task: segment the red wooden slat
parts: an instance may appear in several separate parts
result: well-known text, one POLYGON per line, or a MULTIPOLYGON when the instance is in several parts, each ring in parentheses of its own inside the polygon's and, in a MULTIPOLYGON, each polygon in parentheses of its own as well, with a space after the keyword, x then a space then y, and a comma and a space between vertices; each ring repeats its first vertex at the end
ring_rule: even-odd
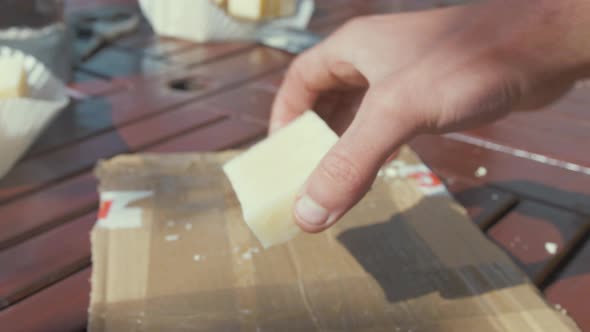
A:
POLYGON ((20 302, 10 307, 0 311, 0 319, 2 331, 19 332, 62 332, 79 331, 85 328, 87 319, 87 310, 89 303, 90 286, 89 279, 92 271, 88 268, 56 284, 51 286, 20 302))
POLYGON ((411 145, 426 163, 440 173, 453 174, 481 183, 488 183, 515 193, 561 206, 565 208, 583 213, 590 214, 590 177, 580 173, 513 156, 509 154, 493 151, 447 138, 427 135, 419 137, 412 141, 411 145), (485 168, 487 174, 482 177, 476 177, 476 170, 485 168))
POLYGON ((525 271, 537 284, 541 284, 562 258, 580 239, 590 227, 590 220, 568 211, 554 208, 528 201, 522 202, 504 218, 489 230, 488 236, 501 246, 525 271))
POLYGON ((128 79, 123 77, 120 77, 109 80, 105 79, 98 79, 86 81, 78 82, 71 83, 68 87, 88 97, 103 96, 108 95, 115 92, 121 92, 132 88, 132 83, 128 79))
POLYGON ((478 184, 450 175, 446 176, 441 174, 447 187, 457 201, 464 206, 472 219, 480 228, 485 229, 497 221, 511 208, 517 203, 517 196, 488 186, 478 184))
POLYGON ((119 124, 136 119, 142 116, 173 107, 204 96, 213 94, 263 74, 270 72, 286 65, 291 57, 278 51, 261 48, 257 48, 250 51, 217 61, 208 65, 190 70, 172 73, 162 76, 147 78, 136 78, 134 91, 109 96, 108 100, 113 106, 113 122, 119 124), (190 91, 182 91, 170 89, 169 84, 185 78, 195 83, 198 88, 190 91))
POLYGON ((0 252, 0 309, 5 306, 37 291, 48 284, 56 281, 90 264, 90 254, 89 233, 96 219, 95 213, 91 213, 70 222, 40 235, 9 249, 0 252))
POLYGON ((31 195, 0 206, 0 248, 5 248, 15 242, 31 236, 66 220, 96 208, 98 197, 96 191, 96 181, 91 174, 86 173, 63 182, 31 195))
POLYGON ((230 42, 226 43, 217 43, 195 44, 191 47, 167 56, 166 55, 166 60, 173 65, 186 66, 192 66, 216 60, 222 57, 226 56, 255 47, 256 44, 244 42, 230 42))
POLYGON ((281 72, 269 74, 257 80, 248 83, 235 89, 229 90, 219 95, 213 96, 203 101, 203 105, 212 111, 235 115, 248 120, 259 120, 262 124, 268 122, 273 101, 281 80, 284 74, 281 72))
POLYGON ((589 239, 573 259, 557 277, 555 281, 545 290, 545 295, 549 301, 566 311, 576 322, 583 331, 590 331, 590 305, 589 301, 590 297, 590 241, 589 239))
POLYGON ((228 118, 224 121, 216 123, 201 130, 189 133, 185 135, 172 139, 167 142, 150 147, 147 151, 160 153, 177 152, 211 151, 216 150, 227 149, 261 137, 266 134, 266 128, 257 125, 244 122, 237 119, 228 118))
POLYGON ((133 52, 140 52, 153 57, 162 58, 182 51, 197 45, 187 40, 170 37, 164 37, 160 36, 143 34, 138 36, 137 38, 128 38, 121 41, 114 42, 119 46, 133 52))
POLYGON ((78 141, 91 135, 103 131, 112 127, 111 105, 101 98, 92 98, 73 102, 64 110, 59 115, 40 136, 24 158, 26 159, 39 154, 44 153, 70 143, 78 141))
POLYGON ((580 142, 587 138, 590 131, 590 122, 586 123, 578 120, 565 117, 559 115, 559 109, 548 112, 538 112, 516 113, 504 119, 485 127, 469 131, 468 134, 498 143, 569 162, 576 163, 590 168, 590 154, 580 153, 580 142))
POLYGON ((0 199, 6 199, 42 187, 60 179, 92 167, 97 160, 130 151, 134 151, 185 131, 220 119, 221 115, 204 112, 194 111, 194 106, 190 105, 175 111, 168 112, 141 122, 121 128, 114 132, 107 132, 93 137, 78 144, 64 147, 49 154, 26 160, 16 166, 0 183, 0 199))

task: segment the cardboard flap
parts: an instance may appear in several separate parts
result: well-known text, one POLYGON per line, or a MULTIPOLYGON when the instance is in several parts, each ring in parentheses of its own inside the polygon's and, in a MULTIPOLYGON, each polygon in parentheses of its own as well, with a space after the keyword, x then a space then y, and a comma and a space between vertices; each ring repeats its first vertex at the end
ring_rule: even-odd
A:
MULTIPOLYGON (((97 170, 102 192, 117 193, 110 207, 122 196, 127 201, 116 209, 103 213, 92 234, 93 272, 89 330, 94 331, 459 331, 578 331, 569 319, 549 307, 523 273, 473 225, 462 208, 445 194, 425 195, 433 192, 420 187, 415 176, 394 176, 389 171, 379 176, 369 194, 338 224, 326 232, 315 235, 302 235, 284 245, 263 250, 243 222, 239 204, 220 168, 235 152, 216 154, 160 155, 121 156, 100 164, 97 170), (127 222, 128 228, 113 227, 122 215, 127 219, 139 218, 140 222, 127 222), (132 202, 128 197, 141 197, 132 202)), ((424 166, 411 151, 404 149, 397 162, 411 167, 424 166)))

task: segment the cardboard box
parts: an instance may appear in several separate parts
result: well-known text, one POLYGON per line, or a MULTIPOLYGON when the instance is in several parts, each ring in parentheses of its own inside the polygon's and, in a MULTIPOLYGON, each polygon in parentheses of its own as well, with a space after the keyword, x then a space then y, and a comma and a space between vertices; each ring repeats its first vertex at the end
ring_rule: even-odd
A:
POLYGON ((437 180, 410 150, 405 149, 394 163, 379 176, 370 193, 335 227, 319 235, 302 235, 287 244, 263 250, 243 222, 239 205, 220 166, 236 153, 120 156, 100 164, 96 171, 101 183, 101 216, 92 233, 93 267, 89 331, 437 331, 495 331, 579 331, 571 320, 551 308, 521 271, 473 225, 462 208, 446 194, 437 180))

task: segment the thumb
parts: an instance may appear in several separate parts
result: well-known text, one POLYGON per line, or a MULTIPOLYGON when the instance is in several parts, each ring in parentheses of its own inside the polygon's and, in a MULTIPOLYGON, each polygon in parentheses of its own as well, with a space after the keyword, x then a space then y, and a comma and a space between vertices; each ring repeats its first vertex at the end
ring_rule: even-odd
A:
POLYGON ((295 203, 294 213, 297 224, 305 231, 313 233, 322 231, 334 224, 363 197, 371 186, 380 168, 384 163, 414 132, 414 122, 411 117, 401 116, 401 112, 396 111, 393 103, 387 101, 393 99, 388 89, 376 88, 371 88, 366 94, 360 107, 352 123, 339 140, 326 155, 308 179, 295 203))

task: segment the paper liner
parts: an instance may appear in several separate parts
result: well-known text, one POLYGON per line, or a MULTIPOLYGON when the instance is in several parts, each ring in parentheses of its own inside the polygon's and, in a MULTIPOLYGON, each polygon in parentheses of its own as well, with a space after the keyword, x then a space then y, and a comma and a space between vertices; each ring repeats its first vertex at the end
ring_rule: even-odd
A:
POLYGON ((258 31, 274 27, 280 28, 303 29, 307 26, 313 12, 314 6, 313 0, 300 0, 297 14, 291 17, 281 18, 262 24, 241 21, 229 16, 220 8, 209 0, 181 0, 171 1, 149 0, 139 0, 140 6, 144 14, 158 35, 180 38, 198 42, 232 40, 256 40, 258 31))
POLYGON ((69 101, 64 84, 53 76, 49 70, 35 58, 20 51, 5 47, 0 47, 0 57, 19 57, 23 59, 24 68, 27 73, 27 79, 29 96, 25 98, 0 99, 0 177, 4 176, 31 145, 38 136, 66 105, 69 101))
POLYGON ((71 76, 71 33, 67 28, 66 24, 62 22, 58 22, 41 28, 34 28, 22 26, 12 27, 6 29, 0 30, 0 45, 9 48, 19 50, 24 53, 32 55, 53 72, 61 80, 66 82, 70 80, 71 76))
POLYGON ((44 38, 53 34, 57 31, 62 31, 66 29, 65 24, 60 22, 40 28, 20 27, 11 27, 6 29, 0 30, 0 39, 13 40, 24 40, 33 39, 44 38))

